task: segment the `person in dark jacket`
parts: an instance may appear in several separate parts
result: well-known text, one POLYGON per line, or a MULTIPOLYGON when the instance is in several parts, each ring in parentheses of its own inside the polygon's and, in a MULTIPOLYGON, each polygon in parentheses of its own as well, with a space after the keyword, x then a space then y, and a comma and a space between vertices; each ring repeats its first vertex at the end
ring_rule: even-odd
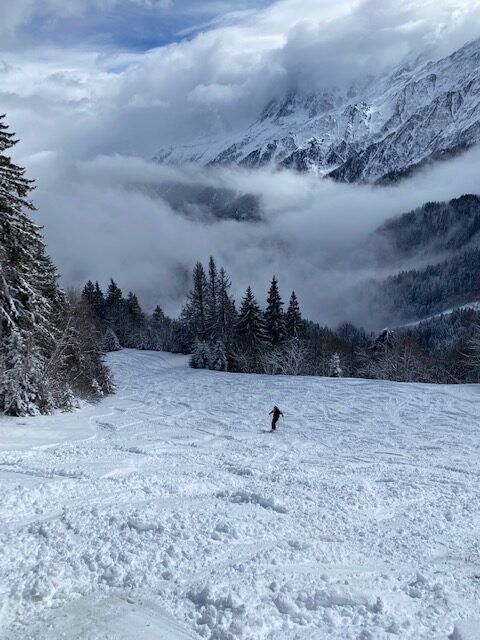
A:
POLYGON ((273 415, 272 420, 272 431, 276 430, 276 425, 281 415, 283 418, 283 414, 281 410, 275 405, 271 412, 270 411, 269 415, 273 415))

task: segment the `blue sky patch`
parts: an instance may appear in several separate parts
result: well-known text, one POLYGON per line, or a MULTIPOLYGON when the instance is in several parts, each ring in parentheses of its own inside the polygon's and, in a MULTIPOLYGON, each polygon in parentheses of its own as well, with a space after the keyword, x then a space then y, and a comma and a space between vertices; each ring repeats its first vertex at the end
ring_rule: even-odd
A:
POLYGON ((208 28, 232 12, 261 8, 273 4, 274 0, 173 0, 168 6, 159 2, 142 0, 124 0, 115 6, 104 9, 91 7, 71 15, 38 9, 29 22, 23 25, 22 35, 34 44, 53 44, 61 46, 120 48, 135 51, 143 51, 182 40, 208 28))

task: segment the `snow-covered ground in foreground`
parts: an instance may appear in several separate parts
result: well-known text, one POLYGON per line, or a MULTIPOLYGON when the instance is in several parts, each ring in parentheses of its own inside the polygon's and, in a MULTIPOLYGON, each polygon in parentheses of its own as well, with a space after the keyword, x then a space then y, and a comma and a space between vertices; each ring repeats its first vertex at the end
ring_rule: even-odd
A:
POLYGON ((110 357, 119 393, 96 407, 44 419, 0 419, 0 637, 10 640, 114 640, 250 639, 360 640, 396 638, 420 640, 480 638, 480 389, 476 386, 407 385, 372 381, 234 375, 188 369, 185 357, 125 350, 110 357), (268 434, 268 411, 275 402, 286 412, 276 434, 268 434))

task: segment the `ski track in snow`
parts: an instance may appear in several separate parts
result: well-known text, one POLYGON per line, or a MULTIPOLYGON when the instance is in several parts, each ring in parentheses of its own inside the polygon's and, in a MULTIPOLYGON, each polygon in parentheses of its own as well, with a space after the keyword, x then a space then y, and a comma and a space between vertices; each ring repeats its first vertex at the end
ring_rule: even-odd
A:
POLYGON ((367 640, 393 638, 420 640, 447 639, 455 631, 455 637, 479 639, 480 635, 480 387, 472 386, 407 385, 375 381, 255 376, 189 370, 186 357, 126 350, 109 356, 119 392, 96 407, 44 418, 0 420, 0 637, 10 640, 106 639, 316 639, 367 640), (268 413, 275 402, 286 412, 276 434, 268 434, 268 413))

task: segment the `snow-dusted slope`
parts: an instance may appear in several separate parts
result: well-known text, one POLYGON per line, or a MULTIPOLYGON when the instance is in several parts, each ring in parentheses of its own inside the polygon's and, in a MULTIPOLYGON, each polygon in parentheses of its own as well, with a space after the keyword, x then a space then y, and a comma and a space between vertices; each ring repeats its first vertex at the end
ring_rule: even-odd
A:
POLYGON ((351 88, 346 94, 332 89, 318 94, 301 94, 293 90, 281 99, 270 102, 258 119, 244 132, 229 139, 223 137, 194 141, 189 145, 164 149, 156 157, 159 162, 175 164, 198 163, 205 165, 237 165, 254 168, 269 165, 332 174, 336 179, 344 181, 373 181, 394 179, 429 159, 441 158, 463 150, 480 141, 480 40, 476 40, 443 60, 425 62, 420 59, 397 68, 392 73, 351 88))
POLYGON ((95 409, 38 419, 1 421, 7 447, 0 447, 0 588, 1 598, 0 637, 10 640, 136 640, 237 639, 383 640, 389 637, 405 640, 446 640, 457 622, 455 638, 477 625, 480 590, 480 544, 478 387, 410 385, 371 381, 234 375, 187 369, 186 358, 164 354, 124 351, 110 356, 120 391, 95 409), (276 434, 267 433, 269 408, 277 401, 286 414, 276 434), (7 437, 20 427, 24 438, 16 452, 7 437), (72 441, 52 445, 52 433, 57 430, 61 442, 73 421, 72 441), (40 448, 43 431, 49 448, 40 448), (29 449, 29 431, 37 433, 29 449), (87 428, 78 428, 83 415, 87 428))

